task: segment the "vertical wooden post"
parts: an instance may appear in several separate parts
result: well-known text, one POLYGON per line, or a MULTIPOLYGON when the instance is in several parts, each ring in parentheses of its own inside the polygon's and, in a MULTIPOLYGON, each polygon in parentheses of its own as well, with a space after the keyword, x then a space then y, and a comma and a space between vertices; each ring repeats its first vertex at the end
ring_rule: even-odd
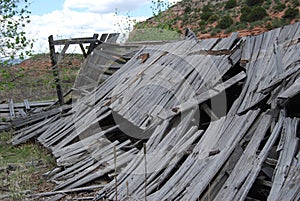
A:
POLYGON ((13 99, 9 99, 8 106, 9 106, 10 116, 11 118, 15 118, 14 106, 13 99))
POLYGON ((52 67, 54 78, 55 76, 56 91, 57 89, 58 100, 61 106, 62 105, 64 104, 64 99, 61 86, 60 84, 59 73, 57 63, 57 59, 55 51, 55 46, 53 40, 53 35, 51 35, 48 37, 50 53, 52 67))
MULTIPOLYGON (((99 43, 97 40, 96 42, 90 43, 88 50, 86 55, 92 54, 91 53, 94 49, 99 43)), ((93 40, 94 38, 96 40, 99 36, 99 34, 94 34, 93 36, 93 40)))

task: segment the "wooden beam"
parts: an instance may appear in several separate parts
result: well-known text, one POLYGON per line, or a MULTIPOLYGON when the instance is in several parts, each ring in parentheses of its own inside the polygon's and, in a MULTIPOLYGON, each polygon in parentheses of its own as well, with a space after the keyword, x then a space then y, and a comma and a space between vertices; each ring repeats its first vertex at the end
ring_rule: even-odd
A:
POLYGON ((61 84, 60 85, 59 73, 57 65, 57 59, 55 51, 55 44, 53 39, 53 35, 50 35, 48 39, 49 43, 49 47, 51 60, 53 74, 55 78, 56 91, 57 91, 58 98, 60 105, 62 105, 64 104, 64 100, 63 95, 61 84))
POLYGON ((72 44, 87 43, 93 43, 98 41, 97 39, 91 38, 75 38, 73 39, 67 39, 57 40, 53 40, 53 45, 66 45, 64 44, 69 43, 70 45, 72 44))
POLYGON ((79 44, 79 45, 84 57, 86 58, 88 54, 86 53, 84 47, 82 43, 79 44))
POLYGON ((88 49, 87 54, 87 55, 91 54, 91 53, 95 48, 96 46, 100 44, 100 40, 99 42, 97 39, 99 36, 99 34, 94 34, 93 37, 94 40, 95 38, 95 42, 91 42, 88 49))
POLYGON ((9 105, 10 117, 13 118, 15 117, 14 107, 13 100, 14 99, 10 99, 9 101, 9 105))

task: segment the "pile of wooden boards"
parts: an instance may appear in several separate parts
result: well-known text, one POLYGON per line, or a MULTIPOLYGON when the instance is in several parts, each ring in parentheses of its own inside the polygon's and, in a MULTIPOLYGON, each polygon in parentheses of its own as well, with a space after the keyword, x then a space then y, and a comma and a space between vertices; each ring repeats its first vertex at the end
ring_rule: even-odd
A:
MULTIPOLYGON (((0 131, 6 131, 11 129, 13 125, 9 122, 17 118, 19 122, 22 118, 23 118, 27 119, 30 115, 32 119, 35 119, 37 113, 41 113, 46 108, 54 105, 55 101, 50 100, 44 101, 39 101, 31 102, 26 99, 21 103, 14 103, 13 99, 8 99, 7 103, 4 102, 0 104, 0 131)), ((28 122, 24 122, 22 125, 18 125, 21 127, 28 124, 28 122)), ((13 127, 16 129, 20 128, 17 126, 18 127, 13 127)), ((33 121, 36 122, 38 121, 33 121)))
MULTIPOLYGON (((61 112, 51 115, 42 122, 17 130, 13 142, 16 145, 34 137, 52 152, 61 169, 50 174, 50 180, 58 184, 52 193, 36 195, 43 196, 71 192, 97 185, 104 180, 109 181, 97 194, 95 200, 233 200, 300 200, 300 190, 299 112, 300 49, 300 23, 296 23, 255 36, 239 38, 237 33, 232 34, 230 38, 198 40, 188 33, 185 39, 165 44, 143 46, 115 73, 105 81, 79 98, 73 103, 71 108, 60 108, 61 112)), ((98 46, 95 55, 102 51, 98 46)))
POLYGON ((13 103, 15 102, 11 99, 10 98, 7 102, 9 103, 4 103, 0 104, 0 117, 5 118, 9 118, 7 119, 14 118, 20 116, 27 116, 30 111, 32 112, 38 108, 44 108, 55 104, 55 101, 51 100, 43 101, 39 101, 31 102, 26 99, 22 102, 24 103, 13 103))

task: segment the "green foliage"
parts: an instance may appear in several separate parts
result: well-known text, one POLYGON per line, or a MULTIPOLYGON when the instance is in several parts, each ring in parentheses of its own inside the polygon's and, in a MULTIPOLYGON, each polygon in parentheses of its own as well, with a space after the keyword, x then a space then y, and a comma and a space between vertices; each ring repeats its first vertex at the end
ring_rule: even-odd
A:
POLYGON ((254 6, 260 5, 265 1, 263 0, 246 0, 246 4, 251 7, 254 6))
POLYGON ((225 29, 230 27, 233 23, 233 19, 228 15, 223 17, 222 17, 218 24, 218 28, 225 29))
POLYGON ((247 24, 243 22, 239 22, 235 24, 237 25, 234 27, 238 30, 248 29, 247 28, 247 24))
POLYGON ((208 20, 213 14, 211 7, 208 5, 204 5, 206 6, 203 6, 202 10, 202 14, 200 16, 201 19, 204 20, 208 20))
POLYGON ((286 5, 282 3, 280 3, 276 5, 273 7, 274 10, 279 11, 283 11, 286 7, 286 5))
POLYGON ((32 48, 32 43, 33 41, 27 38, 24 31, 24 28, 30 21, 28 8, 29 4, 27 0, 2 0, 0 3, 0 13, 1 17, 0 34, 1 38, 0 45, 0 51, 1 59, 15 59, 17 58, 24 59, 25 56, 30 55, 30 51, 23 50, 27 47, 32 48))
POLYGON ((246 6, 241 9, 241 16, 240 20, 243 22, 251 22, 261 20, 268 15, 266 11, 263 7, 259 6, 251 7, 246 6))
POLYGON ((202 20, 208 20, 212 15, 212 13, 210 12, 205 12, 201 14, 200 17, 202 20))
POLYGON ((168 1, 160 0, 151 0, 152 5, 150 7, 154 16, 156 16, 162 12, 163 11, 169 8, 170 6, 169 2, 168 1))
POLYGON ((220 28, 212 28, 210 34, 213 36, 215 36, 222 31, 221 30, 220 28))
POLYGON ((208 20, 211 24, 212 23, 219 20, 220 17, 218 15, 214 14, 210 16, 208 20))
POLYGON ((272 3, 272 0, 267 0, 266 2, 265 0, 264 7, 268 9, 268 7, 269 9, 272 3))
POLYGON ((292 0, 292 5, 295 7, 300 6, 300 4, 299 0, 292 0))
POLYGON ((292 19, 296 17, 299 13, 299 12, 298 8, 293 8, 289 7, 285 12, 283 18, 290 19, 292 19))
POLYGON ((225 9, 229 9, 233 8, 237 6, 237 4, 236 0, 228 0, 225 5, 225 9))
POLYGON ((190 6, 186 6, 184 10, 185 13, 190 13, 192 9, 191 8, 190 6))
POLYGON ((203 12, 211 12, 212 14, 212 10, 210 6, 211 5, 204 5, 202 9, 203 12))

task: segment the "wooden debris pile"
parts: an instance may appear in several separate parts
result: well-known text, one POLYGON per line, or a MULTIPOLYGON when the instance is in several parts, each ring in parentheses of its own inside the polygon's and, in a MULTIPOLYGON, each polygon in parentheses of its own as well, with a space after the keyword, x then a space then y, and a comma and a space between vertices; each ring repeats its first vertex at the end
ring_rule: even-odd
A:
MULTIPOLYGON (((47 100, 49 101, 42 101, 30 102, 26 99, 21 103, 16 103, 11 99, 6 102, 4 102, 0 104, 0 131, 4 131, 9 130, 16 124, 9 123, 15 119, 19 119, 17 121, 21 120, 22 119, 29 119, 27 118, 34 119, 35 123, 39 121, 36 119, 37 114, 43 112, 45 108, 55 105, 55 101, 47 100)), ((18 129, 18 128, 28 124, 28 122, 24 122, 22 125, 18 124, 17 125, 14 129, 18 129)))
POLYGON ((17 131, 13 143, 17 145, 33 137, 52 151, 61 170, 50 175, 52 181, 58 184, 53 192, 48 194, 66 192, 95 185, 104 180, 110 180, 98 193, 94 200, 108 199, 113 200, 295 200, 300 200, 299 106, 300 48, 300 23, 296 23, 255 36, 239 38, 233 33, 230 38, 198 40, 190 34, 183 40, 165 44, 140 47, 133 56, 115 73, 104 82, 74 102, 71 108, 62 113, 54 114, 41 123, 35 124, 17 131))
POLYGON ((13 119, 13 118, 23 116, 21 117, 27 116, 31 111, 32 113, 37 112, 34 110, 40 110, 37 108, 44 108, 55 104, 55 101, 50 100, 46 101, 42 101, 30 102, 26 99, 22 102, 24 103, 13 103, 15 102, 11 99, 7 101, 8 103, 3 102, 5 103, 0 104, 0 117, 4 118, 13 119))

